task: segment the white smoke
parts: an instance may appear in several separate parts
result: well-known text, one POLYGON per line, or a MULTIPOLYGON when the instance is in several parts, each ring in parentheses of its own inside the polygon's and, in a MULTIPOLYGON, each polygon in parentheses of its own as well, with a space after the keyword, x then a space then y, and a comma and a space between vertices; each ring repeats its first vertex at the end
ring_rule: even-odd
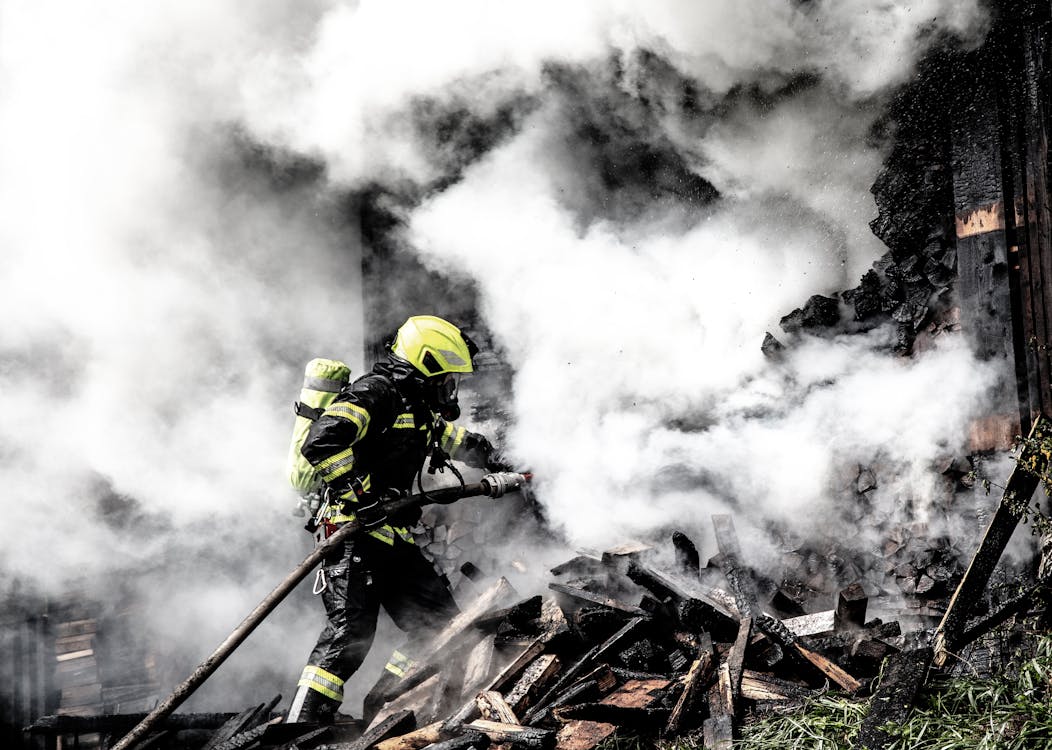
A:
MULTIPOLYGON (((364 183, 438 179, 449 166, 412 120, 413 103, 424 96, 486 117, 508 102, 530 99, 533 111, 502 145, 409 216, 409 238, 429 266, 476 280, 485 317, 516 367, 511 452, 538 472, 540 496, 555 523, 578 541, 600 543, 706 515, 736 501, 778 515, 823 507, 832 465, 904 438, 903 466, 917 470, 937 451, 952 451, 971 409, 981 408, 985 378, 958 347, 942 347, 911 364, 887 361, 878 339, 809 342, 792 354, 785 370, 771 371, 758 352, 761 335, 809 295, 847 288, 881 251, 865 226, 873 211, 867 190, 883 156, 865 138, 887 92, 908 78, 927 42, 943 30, 974 39, 985 21, 976 2, 686 2, 488 3, 476 0, 341 3, 323 0, 274 7, 232 2, 41 2, 0 5, 0 411, 0 481, 5 491, 2 562, 11 575, 57 588, 86 575, 102 593, 113 570, 145 571, 141 586, 155 597, 153 632, 186 637, 185 651, 197 654, 220 639, 305 550, 284 510, 290 500, 281 477, 299 369, 311 355, 342 356, 360 370, 361 321, 355 228, 342 211, 341 190, 364 183), (551 90, 550 63, 581 71, 598 96, 610 95, 609 61, 626 72, 615 84, 628 101, 641 98, 648 71, 636 63, 639 49, 656 53, 696 87, 697 119, 677 104, 660 110, 648 136, 680 148, 685 163, 721 191, 720 202, 697 212, 663 202, 625 217, 580 191, 588 175, 571 132, 576 110, 551 90), (117 495, 130 503, 117 518, 99 513, 99 497, 117 495), (654 479, 685 471, 703 478, 697 491, 654 479), (317 159, 326 171, 296 179, 297 159, 317 159), (698 429, 669 427, 684 418, 698 429)), ((304 624, 287 614, 242 657, 293 677, 320 620, 304 624)))

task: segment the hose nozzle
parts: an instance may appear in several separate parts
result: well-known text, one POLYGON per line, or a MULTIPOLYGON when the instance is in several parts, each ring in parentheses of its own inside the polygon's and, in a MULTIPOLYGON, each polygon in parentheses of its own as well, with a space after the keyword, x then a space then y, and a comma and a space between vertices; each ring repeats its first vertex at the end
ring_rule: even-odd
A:
POLYGON ((531 479, 531 474, 511 472, 495 472, 484 476, 480 479, 480 483, 488 496, 492 498, 498 498, 521 487, 531 479))

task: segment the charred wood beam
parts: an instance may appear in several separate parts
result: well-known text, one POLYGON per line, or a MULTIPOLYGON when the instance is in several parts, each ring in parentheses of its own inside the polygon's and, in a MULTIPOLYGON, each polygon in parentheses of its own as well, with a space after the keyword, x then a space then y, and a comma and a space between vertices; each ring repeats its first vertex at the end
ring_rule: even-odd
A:
MULTIPOLYGON (((326 726, 310 729, 306 729, 299 735, 279 746, 277 750, 301 750, 301 746, 305 748, 310 746, 316 750, 346 750, 339 745, 315 745, 316 741, 324 737, 332 731, 332 727, 326 726)), ((245 745, 240 745, 237 747, 245 747, 245 745)))
POLYGON ((474 621, 473 626, 478 629, 486 631, 495 630, 502 622, 523 623, 540 618, 542 609, 542 597, 538 595, 524 600, 513 605, 493 611, 480 617, 474 621))
POLYGON ((882 750, 890 745, 893 739, 885 727, 903 722, 907 717, 924 682, 933 657, 932 648, 922 648, 893 655, 888 659, 883 677, 877 690, 871 699, 868 713, 861 726, 855 746, 856 750, 882 750))
POLYGON ((676 530, 672 535, 671 539, 675 552, 675 558, 678 565, 685 573, 694 577, 698 576, 700 572, 700 555, 696 546, 688 536, 676 530))
POLYGON ((429 750, 467 750, 472 747, 476 750, 484 750, 489 747, 492 743, 491 739, 485 734, 476 730, 472 730, 464 733, 457 737, 437 742, 427 746, 429 750))
POLYGON ((1024 592, 1008 600, 999 608, 986 616, 970 620, 960 637, 960 646, 966 645, 976 640, 1016 615, 1028 610, 1031 605, 1041 598, 1047 598, 1052 590, 1052 580, 1044 579, 1024 592))
POLYGON ((650 591, 657 598, 671 608, 679 624, 689 631, 707 630, 717 638, 733 638, 738 628, 738 618, 720 602, 700 594, 688 594, 673 582, 658 572, 636 561, 632 561, 629 565, 626 574, 630 580, 650 591))
POLYGON ((520 678, 513 688, 506 694, 506 701, 514 712, 520 713, 527 709, 541 692, 548 686, 558 673, 561 667, 561 663, 557 656, 550 653, 539 657, 525 669, 520 678))
POLYGON ((376 744, 376 750, 416 750, 440 742, 442 735, 442 722, 436 722, 411 732, 384 740, 376 744))
POLYGON ((476 701, 483 719, 500 722, 506 724, 517 725, 521 724, 515 712, 500 693, 493 691, 482 691, 476 697, 476 701))
MULTIPOLYGON (((93 732, 106 732, 126 730, 140 722, 148 715, 144 713, 91 716, 52 715, 40 717, 26 730, 33 734, 49 735, 66 734, 81 734, 93 732)), ((217 729, 231 720, 255 710, 251 709, 241 714, 225 713, 208 713, 172 714, 160 723, 160 727, 176 731, 191 729, 217 729)))
POLYGON ((701 641, 698 658, 693 662, 687 673, 681 693, 670 715, 664 731, 665 736, 673 736, 679 733, 684 723, 684 719, 693 712, 694 707, 697 697, 713 670, 714 660, 711 638, 708 634, 704 634, 701 641))
POLYGON ((358 739, 346 746, 347 750, 365 750, 384 740, 404 734, 416 728, 416 720, 414 712, 410 710, 401 710, 391 715, 368 730, 358 739))
POLYGON ((779 701, 800 700, 813 696, 818 693, 804 685, 777 678, 769 674, 746 669, 742 671, 741 696, 747 700, 760 701, 779 701))
POLYGON ((725 515, 716 515, 712 517, 721 559, 720 565, 731 588, 740 612, 751 615, 755 627, 784 648, 791 650, 811 664, 845 690, 852 693, 859 691, 863 687, 861 683, 833 661, 814 650, 807 640, 796 636, 780 621, 761 611, 758 605, 756 594, 749 571, 739 560, 740 548, 731 518, 725 515))
POLYGON ((594 604, 604 606, 632 616, 646 616, 646 612, 640 608, 600 594, 596 594, 579 587, 551 582, 548 587, 552 590, 575 599, 594 604))
POLYGON ((268 718, 272 709, 282 700, 279 694, 267 704, 262 704, 254 708, 247 709, 223 725, 201 750, 217 750, 218 746, 227 742, 236 736, 249 730, 268 718))
POLYGON ((482 720, 476 720, 465 726, 469 729, 480 732, 488 737, 494 743, 511 745, 515 747, 533 748, 537 750, 546 750, 554 745, 555 734, 553 731, 529 727, 482 720))
POLYGON ((1020 455, 1005 488, 1003 495, 989 523, 982 540, 953 596, 936 631, 933 643, 935 648, 934 663, 940 667, 944 665, 949 654, 956 652, 962 645, 962 638, 967 619, 976 602, 980 600, 995 569, 1020 519, 1020 510, 1028 505, 1039 483, 1038 476, 1031 468, 1041 468, 1034 463, 1046 460, 1036 454, 1033 448, 1034 442, 1045 437, 1048 431, 1048 421, 1043 417, 1036 420, 1030 434, 1030 438, 1020 455))
POLYGON ((645 618, 634 618, 602 644, 595 647, 590 650, 563 673, 552 688, 538 701, 536 706, 524 718, 524 723, 530 724, 552 699, 572 683, 584 672, 616 647, 622 644, 627 637, 636 633, 645 622, 645 618))
POLYGON ((842 629, 846 627, 862 628, 865 624, 868 598, 860 583, 854 583, 838 593, 837 604, 834 617, 835 629, 842 629))

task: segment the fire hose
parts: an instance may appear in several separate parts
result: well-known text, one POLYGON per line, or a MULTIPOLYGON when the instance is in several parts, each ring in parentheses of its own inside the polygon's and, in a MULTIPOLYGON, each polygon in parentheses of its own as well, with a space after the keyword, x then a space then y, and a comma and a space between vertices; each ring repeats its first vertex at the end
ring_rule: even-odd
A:
MULTIPOLYGON (((195 691, 318 564, 328 553, 364 528, 356 520, 343 525, 333 534, 319 543, 311 553, 257 605, 204 662, 165 699, 125 736, 113 746, 111 750, 127 750, 141 740, 186 700, 195 691)), ((482 476, 479 482, 434 489, 424 493, 394 499, 384 504, 384 510, 389 516, 413 507, 436 503, 441 504, 450 503, 463 498, 481 496, 497 498, 526 484, 532 478, 529 473, 498 472, 482 476)))

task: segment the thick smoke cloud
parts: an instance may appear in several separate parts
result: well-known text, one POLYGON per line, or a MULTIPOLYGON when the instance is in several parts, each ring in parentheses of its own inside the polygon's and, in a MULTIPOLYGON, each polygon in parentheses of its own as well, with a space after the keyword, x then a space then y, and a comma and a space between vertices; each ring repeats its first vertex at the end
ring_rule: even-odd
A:
MULTIPOLYGON (((866 338, 805 341, 776 369, 757 350, 763 333, 807 296, 846 288, 882 251, 865 226, 872 213, 868 190, 883 155, 867 138, 887 92, 907 79, 926 46, 946 32, 977 40, 985 21, 975 2, 652 2, 529 3, 312 1, 273 7, 231 2, 104 2, 7 3, 0 8, 0 380, 0 477, 6 494, 1 561, 9 574, 57 591, 77 579, 102 596, 116 571, 141 573, 132 583, 157 617, 148 630, 171 639, 184 662, 220 639, 305 549, 284 512, 290 500, 280 477, 299 369, 311 355, 342 356, 361 370, 357 230, 344 211, 343 194, 369 182, 390 186, 452 184, 405 211, 405 240, 429 267, 475 280, 485 319, 516 369, 509 450, 537 471, 548 516, 576 542, 600 545, 746 503, 773 517, 801 520, 829 506, 835 464, 901 445, 888 459, 906 488, 936 452, 957 450, 970 409, 980 410, 987 378, 958 345, 946 344, 910 363, 889 359, 880 331, 866 338), (513 110, 503 137, 478 153, 444 150, 420 127, 420 101, 448 104, 483 122, 513 110), (617 165, 621 144, 659 155, 683 191, 611 183, 590 156, 617 165)), ((294 610, 254 638, 232 667, 292 676, 314 637, 319 617, 294 610)))

